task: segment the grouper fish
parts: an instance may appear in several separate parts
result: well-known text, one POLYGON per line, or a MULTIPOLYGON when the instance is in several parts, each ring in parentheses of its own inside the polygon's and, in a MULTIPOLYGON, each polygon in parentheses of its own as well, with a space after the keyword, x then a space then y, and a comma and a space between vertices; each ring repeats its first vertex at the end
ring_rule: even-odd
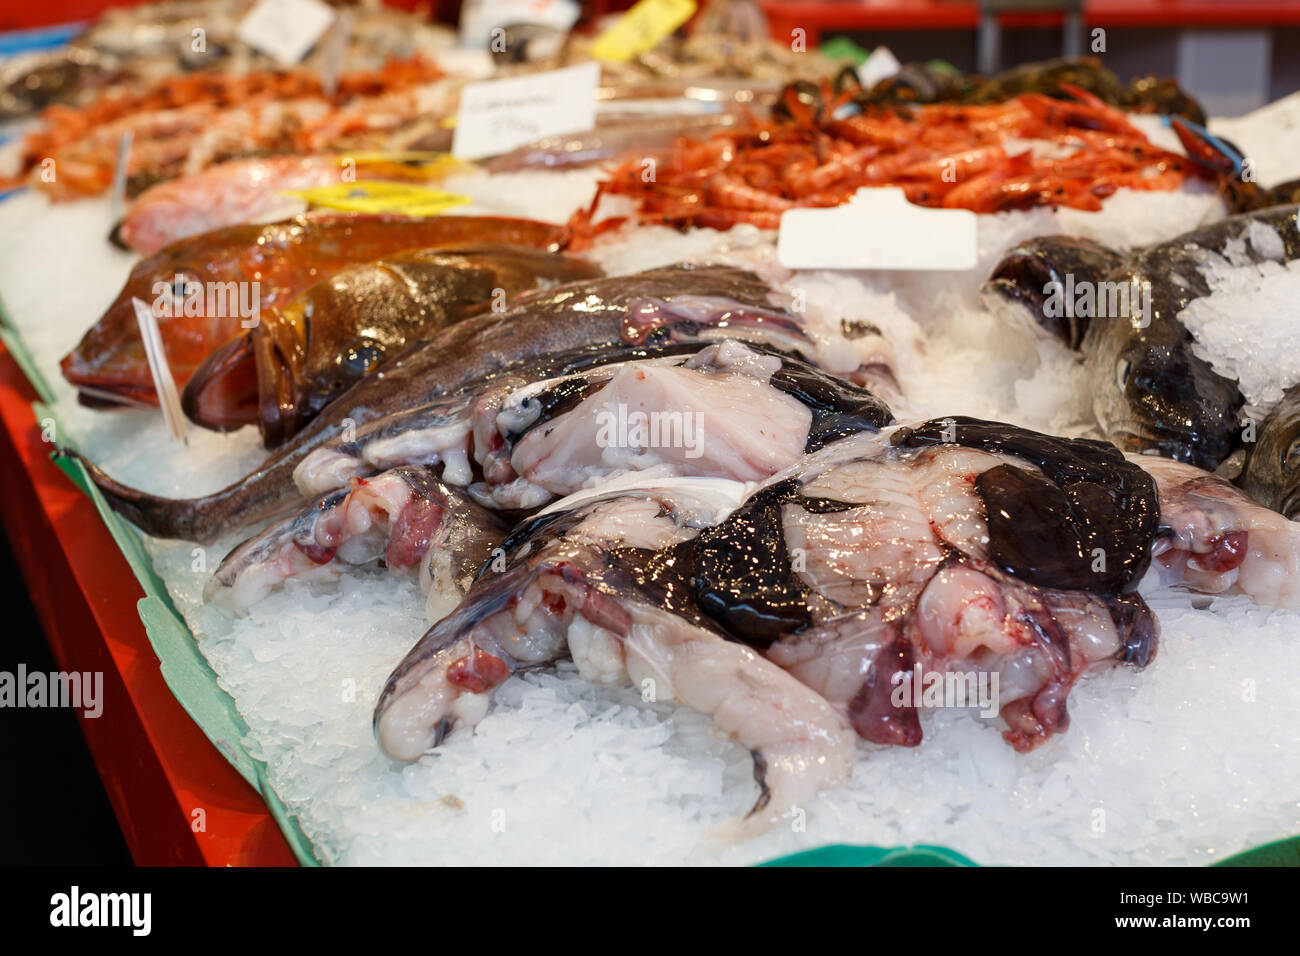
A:
POLYGON ((269 449, 285 442, 345 389, 382 366, 386 358, 460 320, 491 308, 506 309, 509 299, 533 288, 601 276, 599 268, 571 256, 520 246, 497 244, 457 246, 410 250, 359 265, 348 266, 301 293, 282 308, 267 310, 254 328, 217 349, 197 369, 180 396, 186 416, 203 427, 225 430, 257 424, 269 449))
POLYGON ((142 300, 155 313, 169 366, 178 386, 183 386, 200 363, 217 348, 256 325, 263 311, 274 308, 348 264, 371 261, 404 249, 468 243, 504 243, 556 250, 564 238, 563 227, 525 219, 463 216, 417 218, 383 215, 337 215, 327 214, 262 225, 242 223, 183 239, 138 262, 114 302, 60 363, 65 379, 79 389, 84 404, 156 404, 153 382, 138 327, 133 299, 142 300))

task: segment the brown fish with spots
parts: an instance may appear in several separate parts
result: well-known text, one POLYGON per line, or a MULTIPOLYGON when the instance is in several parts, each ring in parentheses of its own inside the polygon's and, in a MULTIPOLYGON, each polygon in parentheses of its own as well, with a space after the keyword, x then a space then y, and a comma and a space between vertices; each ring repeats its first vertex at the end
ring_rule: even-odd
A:
POLYGON ((281 309, 270 310, 252 330, 221 347, 199 366, 181 395, 187 417, 203 427, 225 430, 257 423, 268 448, 278 446, 298 432, 332 400, 408 346, 480 311, 504 311, 509 299, 538 286, 599 277, 602 271, 580 259, 520 246, 484 245, 414 250, 361 265, 347 267, 302 293, 281 309))
POLYGON ((346 265, 370 261, 402 250, 463 243, 507 243, 542 249, 558 249, 564 234, 562 227, 525 219, 457 216, 426 218, 334 215, 301 217, 269 225, 236 225, 179 241, 138 263, 112 305, 60 364, 65 378, 80 389, 84 404, 157 404, 153 384, 139 332, 132 299, 139 298, 158 314, 163 347, 176 382, 182 387, 208 355, 255 324, 261 311, 279 306, 346 265))

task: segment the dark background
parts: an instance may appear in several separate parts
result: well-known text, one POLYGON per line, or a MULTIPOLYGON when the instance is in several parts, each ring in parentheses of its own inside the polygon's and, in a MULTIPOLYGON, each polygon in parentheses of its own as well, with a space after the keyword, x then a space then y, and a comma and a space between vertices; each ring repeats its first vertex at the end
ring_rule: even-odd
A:
MULTIPOLYGON (((131 865, 131 859, 72 709, 0 707, 0 865, 131 865)), ((15 672, 20 662, 31 672, 57 670, 6 538, 0 536, 0 579, 9 582, 9 598, 5 602, 6 629, 0 644, 0 671, 15 672)))

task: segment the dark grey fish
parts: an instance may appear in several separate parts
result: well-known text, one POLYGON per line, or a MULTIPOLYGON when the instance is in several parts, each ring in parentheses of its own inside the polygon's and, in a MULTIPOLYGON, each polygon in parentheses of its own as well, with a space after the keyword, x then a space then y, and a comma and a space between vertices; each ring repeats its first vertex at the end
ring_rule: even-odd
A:
POLYGON ((1095 386, 1094 411, 1106 437, 1125 450, 1157 454, 1213 471, 1241 445, 1241 411, 1245 401, 1235 382, 1215 372, 1207 362, 1193 353, 1193 337, 1177 318, 1190 302, 1211 292, 1200 270, 1208 254, 1223 254, 1230 242, 1256 261, 1288 261, 1300 255, 1300 233, 1295 206, 1273 208, 1220 220, 1155 246, 1123 256, 1119 264, 1101 275, 1107 257, 1089 244, 1059 238, 1040 240, 1012 251, 995 270, 986 292, 1029 308, 1035 321, 1081 351, 1095 386), (1074 288, 1094 287, 1093 305, 1086 315, 1064 322, 1046 314, 1046 283, 1073 270, 1074 288), (1264 226, 1276 231, 1277 242, 1260 249, 1248 239, 1252 226, 1264 226), (1059 265, 1053 258, 1057 249, 1062 253, 1059 265))
POLYGON ((113 508, 150 535, 206 542, 229 530, 284 513, 299 498, 294 485, 294 469, 316 448, 344 446, 364 437, 433 425, 470 400, 467 396, 532 361, 529 373, 536 377, 564 374, 590 366, 634 357, 645 347, 737 337, 760 341, 791 351, 814 352, 797 315, 788 310, 784 300, 753 273, 731 267, 675 266, 632 275, 577 282, 520 297, 510 310, 471 317, 408 350, 345 392, 259 468, 220 492, 189 499, 160 498, 121 484, 87 461, 85 465, 113 508))
POLYGON ((505 541, 500 567, 486 567, 459 608, 429 631, 393 671, 375 708, 375 731, 382 750, 398 760, 414 760, 458 728, 471 727, 486 713, 489 692, 514 673, 571 655, 583 676, 603 682, 630 681, 660 702, 676 702, 713 716, 716 728, 751 750, 759 793, 745 825, 757 832, 776 824, 781 813, 849 773, 854 750, 852 730, 817 693, 745 645, 731 640, 692 605, 689 550, 700 529, 715 523, 739 502, 744 486, 721 479, 679 479, 645 487, 566 498, 563 509, 528 520, 505 541))
POLYGON ((121 80, 131 75, 117 58, 91 49, 75 46, 67 47, 16 57, 0 66, 0 120, 19 119, 38 112, 51 104, 65 102, 121 80))
POLYGON ((1106 442, 1057 439, 999 423, 950 419, 893 429, 863 428, 802 458, 742 500, 730 482, 691 479, 573 495, 519 525, 503 543, 501 564, 484 568, 461 606, 427 633, 391 675, 374 713, 377 738, 387 754, 410 761, 485 714, 488 694, 515 672, 571 655, 583 677, 604 682, 624 680, 713 715, 717 725, 751 749, 761 793, 750 818, 759 826, 848 773, 853 758, 852 731, 875 743, 913 746, 922 738, 916 704, 895 701, 895 689, 913 671, 997 674, 1002 688, 987 705, 1009 725, 1005 737, 1017 750, 1028 750, 1067 727, 1066 696, 1081 673, 1107 660, 1143 667, 1154 655, 1158 622, 1133 589, 1147 569, 1158 526, 1156 483, 1106 442), (1093 548, 1106 549, 1109 561, 1098 564, 1093 548))
POLYGON ((1289 389, 1259 425, 1254 443, 1246 443, 1247 455, 1244 469, 1237 483, 1256 501, 1292 519, 1300 519, 1300 384, 1289 389))
POLYGON ((1092 240, 1067 236, 1048 236, 1032 239, 1017 246, 1003 257, 982 288, 997 303, 1001 299, 1015 306, 1013 313, 1017 318, 1026 316, 1073 349, 1080 348, 1088 320, 1073 314, 1050 314, 1045 308, 1050 288, 1064 288, 1067 282, 1085 280, 1094 283, 1104 279, 1123 262, 1123 254, 1092 240))

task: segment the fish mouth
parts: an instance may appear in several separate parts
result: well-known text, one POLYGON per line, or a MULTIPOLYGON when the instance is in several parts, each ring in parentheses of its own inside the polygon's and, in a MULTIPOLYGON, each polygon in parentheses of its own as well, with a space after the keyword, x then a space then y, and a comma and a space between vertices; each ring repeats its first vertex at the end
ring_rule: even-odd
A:
POLYGON ((1003 259, 981 288, 981 293, 987 297, 1000 297, 1007 305, 1020 306, 1020 310, 1011 310, 1022 324, 1037 335, 1045 335, 1059 340, 1071 348, 1077 348, 1081 337, 1066 319, 1049 317, 1046 312, 1047 288, 1054 278, 1052 268, 1038 256, 1026 253, 1012 253, 1003 259))
POLYGON ((257 378, 250 335, 245 335, 230 341, 209 355, 200 365, 184 388, 181 397, 182 408, 187 417, 204 428, 219 431, 229 431, 257 422, 258 399, 257 378))
POLYGON ((1125 452, 1163 457, 1213 472, 1222 461, 1203 451, 1192 433, 1184 433, 1169 429, 1154 423, 1144 423, 1132 418, 1116 424, 1107 424, 1099 416, 1106 439, 1125 452))
POLYGON ((207 357, 191 377, 181 396, 182 407, 187 417, 204 428, 228 432, 248 425, 259 425, 267 448, 277 446, 301 426, 295 383, 295 364, 289 356, 297 354, 296 341, 286 341, 282 323, 265 320, 246 334, 227 343, 207 357))
POLYGON ((81 356, 79 347, 60 361, 60 369, 65 380, 78 389, 78 402, 86 407, 100 409, 129 408, 157 408, 158 401, 151 377, 146 368, 143 379, 138 369, 118 368, 103 363, 90 364, 81 356))

